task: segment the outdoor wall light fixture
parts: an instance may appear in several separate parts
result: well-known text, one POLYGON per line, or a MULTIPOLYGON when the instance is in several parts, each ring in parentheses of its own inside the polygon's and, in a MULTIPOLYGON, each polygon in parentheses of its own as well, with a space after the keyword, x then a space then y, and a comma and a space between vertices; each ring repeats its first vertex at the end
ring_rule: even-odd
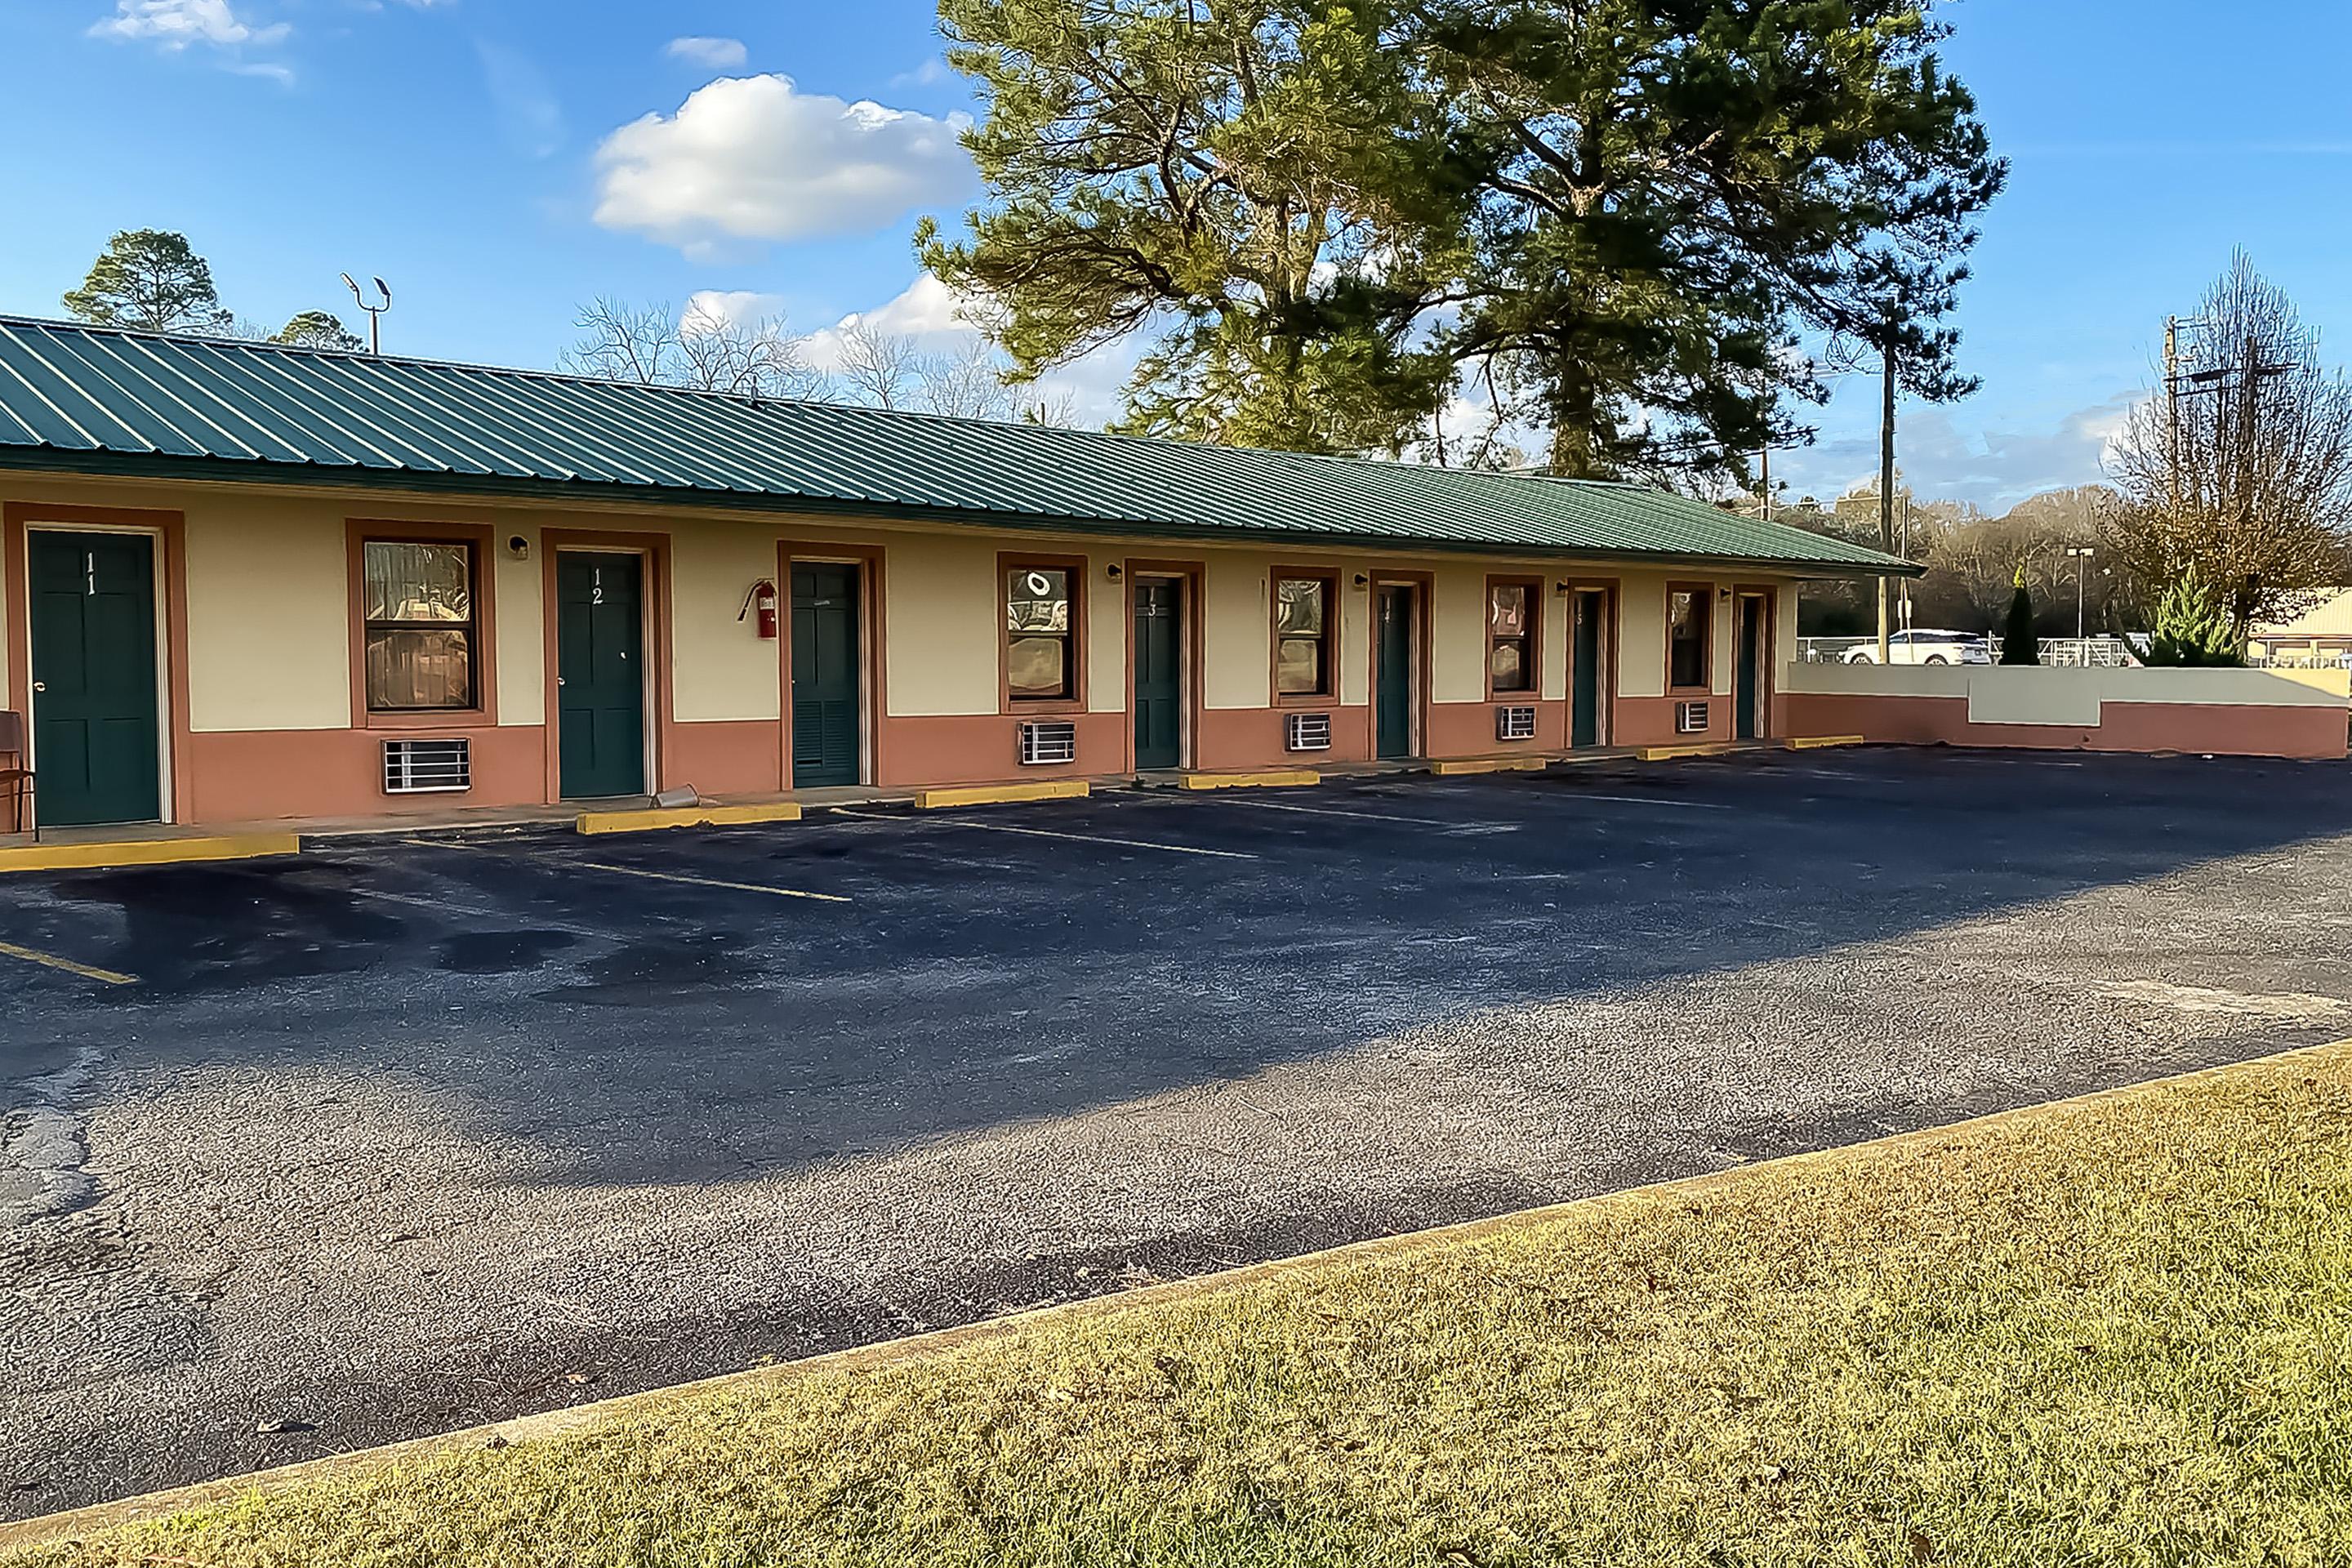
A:
POLYGON ((1110 581, 1118 582, 1123 579, 1123 567, 1118 563, 1113 563, 1108 568, 1108 576, 1110 581))
POLYGON ((1352 584, 1354 588, 1360 591, 1368 587, 1370 581, 1367 574, 1358 573, 1352 576, 1352 584))

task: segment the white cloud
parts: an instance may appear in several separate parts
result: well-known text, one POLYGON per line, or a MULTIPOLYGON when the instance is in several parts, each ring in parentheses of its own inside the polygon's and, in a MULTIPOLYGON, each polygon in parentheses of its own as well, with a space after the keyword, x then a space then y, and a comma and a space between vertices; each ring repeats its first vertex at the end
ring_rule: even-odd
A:
POLYGON ((673 116, 650 115, 614 132, 598 150, 599 194, 594 220, 606 228, 639 232, 699 255, 725 238, 784 241, 879 230, 918 209, 958 201, 972 187, 973 170, 958 137, 971 120, 961 113, 942 118, 799 91, 790 78, 774 74, 715 80, 690 95, 673 116))
MULTIPOLYGON (((1997 514, 2036 492, 2101 481, 2104 459, 2141 393, 2132 390, 2068 413, 2052 428, 2017 428, 1990 413, 1960 422, 1976 411, 1970 404, 1953 408, 1906 405, 1898 423, 1898 462, 1904 479, 1922 498, 1966 500, 1997 514)), ((1790 494, 1811 493, 1825 501, 1866 479, 1874 479, 1877 449, 1874 425, 1864 427, 1857 423, 1810 447, 1774 455, 1775 479, 1787 478, 1790 494)))
POLYGON ((665 53, 671 58, 709 69, 728 69, 741 67, 748 59, 748 49, 740 40, 726 37, 690 36, 673 38, 666 47, 665 53))
MULTIPOLYGON (((985 306, 963 300, 935 275, 925 270, 904 290, 878 306, 843 316, 835 325, 810 333, 803 347, 811 367, 828 374, 841 367, 844 333, 861 324, 878 335, 907 338, 919 353, 952 358, 969 351, 982 334, 970 317, 983 312, 985 306)), ((1119 341, 1045 374, 1018 395, 1024 405, 1050 404, 1066 396, 1074 420, 1081 426, 1098 428, 1120 414, 1126 388, 1144 347, 1139 340, 1119 341)))
POLYGON ((226 49, 246 45, 267 45, 281 41, 291 30, 289 25, 280 22, 257 27, 237 17, 227 0, 117 0, 117 15, 99 21, 89 29, 90 36, 125 41, 153 41, 165 50, 179 51, 195 42, 226 49))
POLYGON ((897 73, 889 79, 891 87, 934 86, 949 79, 954 74, 941 57, 934 56, 927 58, 912 70, 897 73))
POLYGON ((908 338, 923 353, 956 352, 966 346, 979 334, 966 318, 957 297, 941 279, 926 270, 902 292, 877 307, 845 315, 836 325, 812 332, 807 344, 808 358, 819 369, 830 371, 840 367, 844 332, 861 326, 877 335, 908 338))
POLYGON ((542 71, 530 57, 509 47, 483 39, 475 40, 487 90, 497 111, 502 135, 511 149, 529 158, 549 157, 562 146, 565 127, 562 108, 542 71))
POLYGON ((778 319, 782 315, 784 301, 782 295, 753 290, 725 290, 705 289, 691 294, 681 315, 680 331, 686 336, 699 336, 721 327, 754 327, 761 321, 778 319))

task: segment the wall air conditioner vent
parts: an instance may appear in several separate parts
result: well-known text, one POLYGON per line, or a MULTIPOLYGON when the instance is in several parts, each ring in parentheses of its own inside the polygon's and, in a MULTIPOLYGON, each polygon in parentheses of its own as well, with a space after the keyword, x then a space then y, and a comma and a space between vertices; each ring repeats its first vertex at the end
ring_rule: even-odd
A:
POLYGON ((1517 742, 1533 740, 1536 730, 1536 708, 1531 705, 1506 705, 1496 708, 1496 739, 1501 742, 1517 742))
POLYGON ((1706 734, 1710 729, 1710 704, 1706 701, 1685 701, 1675 704, 1675 730, 1678 734, 1706 734))
POLYGON ((1331 745, 1331 715, 1328 712, 1295 712, 1286 715, 1286 750, 1292 752, 1318 752, 1329 750, 1331 745))
POLYGON ((1075 723, 1069 721, 1024 721, 1018 728, 1019 762, 1023 765, 1064 764, 1076 761, 1075 723))
POLYGON ((383 792, 390 795, 436 793, 461 793, 470 790, 470 742, 464 738, 386 740, 383 744, 383 792))

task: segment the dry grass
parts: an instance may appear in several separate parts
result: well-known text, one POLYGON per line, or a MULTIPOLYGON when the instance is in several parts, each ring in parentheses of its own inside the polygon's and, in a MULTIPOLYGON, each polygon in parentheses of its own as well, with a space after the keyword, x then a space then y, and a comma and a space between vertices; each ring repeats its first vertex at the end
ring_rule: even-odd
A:
POLYGON ((1833 1159, 1758 1168, 1696 1193, 1641 1194, 1370 1261, 1346 1261, 1092 1320, 1050 1324, 929 1357, 680 1398, 653 1417, 571 1436, 458 1454, 246 1500, 17 1560, 28 1564, 721 1564, 2340 1563, 2352 1552, 2352 1050, 2338 1050, 1833 1159))

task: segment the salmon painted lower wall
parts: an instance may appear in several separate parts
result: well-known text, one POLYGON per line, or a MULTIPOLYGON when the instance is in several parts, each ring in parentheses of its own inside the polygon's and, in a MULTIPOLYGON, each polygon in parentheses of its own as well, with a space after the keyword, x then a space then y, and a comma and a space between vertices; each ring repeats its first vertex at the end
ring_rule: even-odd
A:
POLYGON ((472 788, 463 795, 384 795, 382 742, 399 736, 370 730, 199 731, 186 737, 184 752, 190 822, 242 822, 289 817, 391 816, 445 811, 456 801, 473 807, 541 805, 546 797, 545 730, 539 725, 417 731, 437 737, 462 736, 471 742, 472 788))
POLYGON ((2347 714, 2341 708, 2158 702, 2108 702, 2100 706, 2097 724, 1990 723, 1970 721, 1968 697, 1820 694, 1798 693, 1786 699, 1791 734, 1858 735, 1873 742, 1940 744, 1989 748, 2238 755, 2303 759, 2339 759, 2347 756, 2347 714))

